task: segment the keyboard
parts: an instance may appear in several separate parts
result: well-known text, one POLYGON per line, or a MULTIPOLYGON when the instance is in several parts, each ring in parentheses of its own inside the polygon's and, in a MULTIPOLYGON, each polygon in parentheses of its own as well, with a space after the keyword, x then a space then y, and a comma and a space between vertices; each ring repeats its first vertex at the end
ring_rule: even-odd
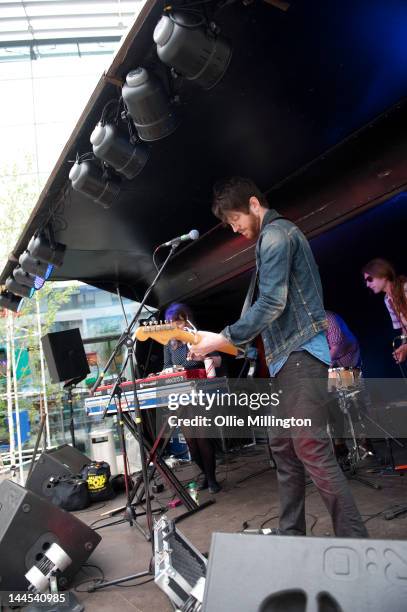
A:
MULTIPOLYGON (((206 393, 214 392, 220 388, 225 388, 225 379, 208 379, 204 377, 205 370, 186 370, 184 371, 137 380, 137 395, 141 410, 152 409, 167 407, 170 394, 186 394, 191 395, 192 391, 199 392, 200 388, 206 393), (195 378, 190 377, 193 372, 202 374, 195 378)), ((118 398, 113 398, 109 402, 114 384, 99 387, 95 392, 94 396, 85 398, 85 409, 88 416, 92 417, 102 415, 108 405, 106 414, 111 415, 117 414, 117 408, 118 398)), ((133 385, 129 380, 121 384, 122 393, 121 398, 121 407, 123 412, 134 411, 134 398, 133 385)))

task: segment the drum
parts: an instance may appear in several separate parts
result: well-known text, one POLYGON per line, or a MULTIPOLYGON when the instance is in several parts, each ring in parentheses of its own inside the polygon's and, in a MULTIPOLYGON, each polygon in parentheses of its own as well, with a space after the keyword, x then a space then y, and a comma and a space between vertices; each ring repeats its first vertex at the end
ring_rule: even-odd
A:
POLYGON ((361 372, 360 368, 351 368, 337 367, 335 368, 329 368, 328 373, 328 391, 330 392, 341 391, 346 389, 351 388, 357 385, 361 376, 361 372))

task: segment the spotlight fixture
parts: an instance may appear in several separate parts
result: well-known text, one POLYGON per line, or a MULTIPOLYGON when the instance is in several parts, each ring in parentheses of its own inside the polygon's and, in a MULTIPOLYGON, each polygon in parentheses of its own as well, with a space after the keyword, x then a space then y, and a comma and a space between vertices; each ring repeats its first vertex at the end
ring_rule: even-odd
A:
POLYGON ((29 251, 27 250, 22 253, 19 259, 20 266, 24 271, 47 280, 49 279, 54 269, 54 265, 41 261, 37 258, 32 257, 29 251))
POLYGON ((216 26, 211 29, 206 23, 205 18, 195 13, 178 12, 163 15, 155 28, 153 37, 157 47, 157 53, 162 62, 175 69, 175 71, 188 80, 194 81, 205 90, 211 89, 218 83, 225 73, 231 59, 232 51, 230 46, 225 39, 217 34, 216 26))
POLYGON ((6 280, 5 285, 7 290, 17 296, 31 298, 35 291, 34 287, 31 288, 27 286, 19 284, 14 278, 10 277, 6 280))
POLYGON ((133 145, 120 134, 117 128, 114 124, 106 124, 98 123, 91 134, 90 141, 93 146, 93 151, 96 157, 107 163, 111 166, 118 172, 122 174, 128 179, 133 179, 140 173, 147 161, 149 152, 146 146, 142 143, 133 145))
POLYGON ((33 275, 26 272, 19 266, 14 269, 12 273, 15 280, 16 281, 21 285, 23 285, 31 288, 35 287, 35 281, 36 277, 33 275))
POLYGON ((122 89, 122 96, 125 102, 129 114, 132 119, 141 140, 149 142, 159 140, 171 134, 177 127, 179 122, 175 108, 158 77, 141 66, 127 74, 126 81, 122 89))
POLYGON ((14 312, 19 312, 22 306, 23 302, 23 298, 13 294, 8 291, 4 291, 0 293, 0 308, 4 308, 10 310, 14 312))
MULTIPOLYGON (((55 242, 51 243, 43 233, 36 233, 31 239, 28 245, 27 249, 32 259, 40 261, 45 264, 51 264, 56 267, 60 267, 62 265, 66 248, 64 244, 55 242)), ((53 272, 48 270, 48 277, 44 274, 44 278, 48 278, 51 272, 53 272)), ((30 271, 23 268, 28 272, 30 271)))
POLYGON ((109 208, 115 201, 120 192, 120 188, 118 184, 110 180, 106 180, 103 175, 101 168, 89 161, 77 161, 72 167, 69 173, 69 177, 71 181, 73 189, 83 193, 105 208, 109 208))
POLYGON ((45 278, 35 275, 26 272, 20 265, 13 270, 13 277, 20 285, 24 285, 31 288, 38 290, 42 288, 45 282, 45 278))

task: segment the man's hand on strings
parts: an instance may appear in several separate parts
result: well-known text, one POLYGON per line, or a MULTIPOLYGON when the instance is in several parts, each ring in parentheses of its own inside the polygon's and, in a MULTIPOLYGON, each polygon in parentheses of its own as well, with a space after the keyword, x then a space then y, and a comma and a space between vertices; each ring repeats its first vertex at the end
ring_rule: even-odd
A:
POLYGON ((203 360, 207 354, 216 351, 223 345, 224 345, 226 340, 224 336, 212 332, 200 331, 197 334, 199 338, 199 342, 196 344, 194 343, 191 347, 190 353, 191 357, 188 358, 198 360, 203 360))

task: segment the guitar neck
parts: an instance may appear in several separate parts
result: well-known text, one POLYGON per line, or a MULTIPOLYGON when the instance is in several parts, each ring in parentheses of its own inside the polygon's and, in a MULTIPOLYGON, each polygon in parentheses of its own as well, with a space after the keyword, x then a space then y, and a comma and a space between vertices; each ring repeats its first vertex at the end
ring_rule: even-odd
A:
MULTIPOLYGON (((201 338, 199 334, 188 330, 171 327, 167 324, 161 325, 140 327, 135 331, 135 336, 139 341, 144 341, 150 338, 165 345, 173 338, 174 338, 186 344, 196 345, 200 342, 201 338)), ((237 347, 225 340, 225 342, 217 349, 221 352, 236 356, 240 351, 237 347)))
MULTIPOLYGON (((237 347, 225 340, 224 344, 223 344, 217 349, 220 353, 221 352, 235 356, 237 356, 239 352, 239 350, 237 347)), ((197 334, 192 334, 194 333, 186 332, 192 336, 192 340, 188 340, 188 342, 192 344, 196 344, 200 341, 201 337, 197 334)))

